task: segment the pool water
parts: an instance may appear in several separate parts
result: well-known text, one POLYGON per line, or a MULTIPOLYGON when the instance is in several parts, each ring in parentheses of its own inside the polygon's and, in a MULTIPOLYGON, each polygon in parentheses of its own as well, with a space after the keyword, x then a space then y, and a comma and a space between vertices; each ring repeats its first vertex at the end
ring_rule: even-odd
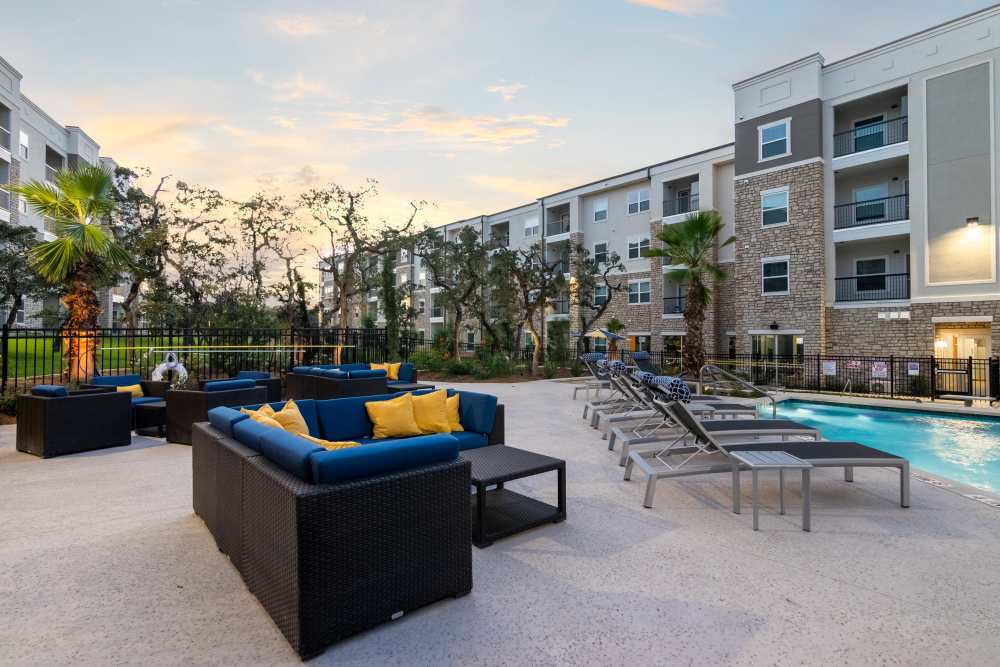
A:
POLYGON ((1000 491, 1000 419, 904 410, 853 407, 792 400, 778 403, 778 416, 818 428, 825 439, 854 441, 907 458, 913 467, 960 482, 995 492, 1000 491))

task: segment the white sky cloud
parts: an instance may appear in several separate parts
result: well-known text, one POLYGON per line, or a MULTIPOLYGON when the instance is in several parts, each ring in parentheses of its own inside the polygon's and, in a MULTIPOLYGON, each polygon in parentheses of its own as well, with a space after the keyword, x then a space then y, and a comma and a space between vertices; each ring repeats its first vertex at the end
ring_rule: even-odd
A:
POLYGON ((680 15, 689 16, 720 15, 725 13, 724 0, 625 0, 630 4, 649 7, 680 15))
POLYGON ((486 88, 487 92, 498 94, 504 101, 508 102, 512 101, 519 92, 527 87, 525 84, 519 83, 503 83, 499 84, 491 85, 486 88))

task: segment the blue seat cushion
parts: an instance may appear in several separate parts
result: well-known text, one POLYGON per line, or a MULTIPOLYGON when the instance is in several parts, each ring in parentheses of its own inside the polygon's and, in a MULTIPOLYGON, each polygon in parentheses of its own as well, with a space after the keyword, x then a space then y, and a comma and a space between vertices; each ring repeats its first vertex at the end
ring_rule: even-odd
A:
POLYGON ((369 370, 370 366, 366 363, 352 363, 348 364, 343 364, 337 367, 340 370, 347 372, 357 371, 364 370, 369 370))
POLYGON ((232 433, 234 438, 246 446, 255 451, 260 452, 260 439, 265 433, 278 430, 272 427, 266 426, 249 418, 244 420, 234 422, 232 428, 232 433))
POLYGON ((141 378, 139 374, 126 374, 128 375, 106 376, 94 376, 88 384, 100 386, 131 386, 141 383, 141 378))
POLYGON ((487 446, 489 443, 488 435, 467 430, 463 432, 455 432, 451 434, 458 442, 460 450, 474 449, 487 446))
POLYGON ((310 462, 310 456, 318 452, 325 452, 326 450, 290 432, 265 426, 266 431, 262 433, 259 438, 260 453, 273 463, 290 473, 308 482, 312 481, 312 468, 310 462))
POLYGON ((417 374, 415 365, 409 362, 401 363, 398 373, 398 381, 402 382, 411 383, 416 382, 417 374))
POLYGON ((252 388, 256 387, 255 381, 251 379, 236 379, 232 380, 223 380, 206 382, 203 387, 203 391, 208 392, 230 391, 235 390, 252 388))
POLYGON ((311 455, 312 481, 317 484, 330 484, 371 477, 414 468, 434 463, 455 460, 459 450, 457 439, 448 434, 437 434, 396 440, 386 440, 350 448, 331 451, 323 450, 311 455))
POLYGON ((373 434, 373 425, 369 418, 364 403, 372 401, 387 400, 395 397, 394 393, 381 395, 318 400, 315 404, 321 438, 333 441, 357 440, 361 438, 371 438, 373 434))
POLYGON ((386 377, 387 375, 386 370, 376 370, 362 369, 360 370, 353 370, 349 371, 349 377, 352 379, 386 377))
POLYGON ((459 420, 465 430, 486 434, 492 432, 498 400, 496 396, 466 391, 459 391, 459 420))
POLYGON ((248 415, 242 413, 238 410, 228 407, 217 407, 209 410, 207 414, 211 425, 229 437, 234 437, 233 428, 236 423, 244 420, 249 419, 248 415))
POLYGON ((68 391, 63 385, 39 384, 32 387, 31 394, 35 396, 50 397, 63 397, 68 396, 68 391))
POLYGON ((237 379, 265 380, 270 379, 271 375, 269 372, 265 371, 247 370, 237 372, 237 379))
POLYGON ((346 379, 350 376, 347 372, 337 369, 322 369, 317 372, 318 375, 325 377, 336 379, 346 379))
POLYGON ((142 404, 156 402, 161 401, 165 401, 163 397, 144 396, 142 397, 133 397, 131 400, 131 404, 134 406, 142 404))

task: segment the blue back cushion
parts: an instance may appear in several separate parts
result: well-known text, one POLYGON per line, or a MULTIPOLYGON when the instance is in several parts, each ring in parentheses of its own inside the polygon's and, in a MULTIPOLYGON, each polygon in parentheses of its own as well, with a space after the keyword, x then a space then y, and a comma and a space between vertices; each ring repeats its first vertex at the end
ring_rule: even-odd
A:
POLYGON ((311 455, 312 481, 318 484, 329 484, 371 477, 439 462, 454 460, 458 453, 458 441, 449 434, 437 434, 363 445, 358 447, 329 451, 324 450, 311 455))
POLYGON ((68 392, 66 388, 60 385, 41 384, 32 387, 31 392, 32 395, 45 397, 63 397, 68 396, 68 392))
POLYGON ((325 450, 292 433, 279 429, 265 427, 266 431, 261 434, 259 440, 260 453, 278 466, 290 473, 306 481, 312 481, 312 468, 310 462, 310 456, 318 452, 324 452, 325 450))
POLYGON ((270 379, 271 375, 269 372, 265 371, 247 370, 237 372, 237 379, 265 380, 270 379))
POLYGON ((323 370, 327 370, 337 368, 335 365, 331 364, 317 364, 319 365, 314 365, 313 368, 315 368, 323 370))
POLYGON ((229 391, 241 389, 253 388, 257 385, 253 379, 236 379, 234 380, 223 380, 206 382, 203 387, 203 391, 208 392, 229 391))
POLYGON ((317 372, 318 375, 335 379, 346 379, 350 376, 347 372, 337 369, 323 369, 317 372))
POLYGON ((165 400, 163 397, 144 396, 142 397, 131 397, 131 403, 133 406, 143 404, 157 402, 161 402, 165 400))
POLYGON ((338 367, 340 371, 341 370, 347 372, 364 370, 368 370, 370 368, 369 364, 365 363, 351 363, 349 364, 343 364, 338 367))
POLYGON ((373 425, 369 418, 364 403, 372 401, 387 400, 393 398, 394 394, 357 397, 349 397, 316 401, 315 404, 321 438, 334 441, 355 440, 359 438, 372 437, 373 433, 373 425))
POLYGON ((416 382, 416 369, 414 364, 406 362, 402 363, 398 371, 398 380, 402 382, 407 382, 411 383, 416 382))
POLYGON ((238 410, 228 407, 217 407, 208 411, 208 419, 211 425, 229 437, 233 437, 233 428, 236 423, 250 418, 238 410))
POLYGON ((362 370, 353 370, 349 372, 349 377, 352 379, 369 378, 386 377, 388 373, 384 370, 373 370, 366 369, 362 370))
POLYGON ((303 374, 307 374, 314 367, 308 366, 296 366, 291 369, 293 373, 303 374))
POLYGON ((235 422, 232 428, 234 438, 252 450, 260 452, 260 439, 265 433, 278 430, 272 427, 266 426, 248 418, 241 421, 235 422))
POLYGON ((141 377, 137 374, 127 374, 129 375, 107 376, 97 376, 93 377, 89 384, 101 386, 129 386, 141 383, 141 377))
POLYGON ((495 396, 473 392, 459 391, 459 419, 464 429, 487 434, 492 431, 498 401, 495 396))

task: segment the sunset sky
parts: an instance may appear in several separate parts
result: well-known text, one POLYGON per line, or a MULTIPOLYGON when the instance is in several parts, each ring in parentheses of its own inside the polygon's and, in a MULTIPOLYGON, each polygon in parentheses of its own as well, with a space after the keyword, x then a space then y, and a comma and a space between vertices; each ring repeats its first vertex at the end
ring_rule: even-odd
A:
POLYGON ((185 0, 125 2, 39 0, 6 12, 3 57, 23 73, 22 91, 62 123, 82 126, 122 165, 146 167, 240 197, 260 188, 292 193, 333 180, 353 186, 372 176, 382 183, 378 211, 390 217, 404 213, 408 199, 425 199, 435 204, 426 219, 436 224, 511 207, 568 186, 732 140, 732 82, 819 50, 830 61, 985 6, 989 2, 863 1, 611 0, 504 2, 290 2, 185 0))

